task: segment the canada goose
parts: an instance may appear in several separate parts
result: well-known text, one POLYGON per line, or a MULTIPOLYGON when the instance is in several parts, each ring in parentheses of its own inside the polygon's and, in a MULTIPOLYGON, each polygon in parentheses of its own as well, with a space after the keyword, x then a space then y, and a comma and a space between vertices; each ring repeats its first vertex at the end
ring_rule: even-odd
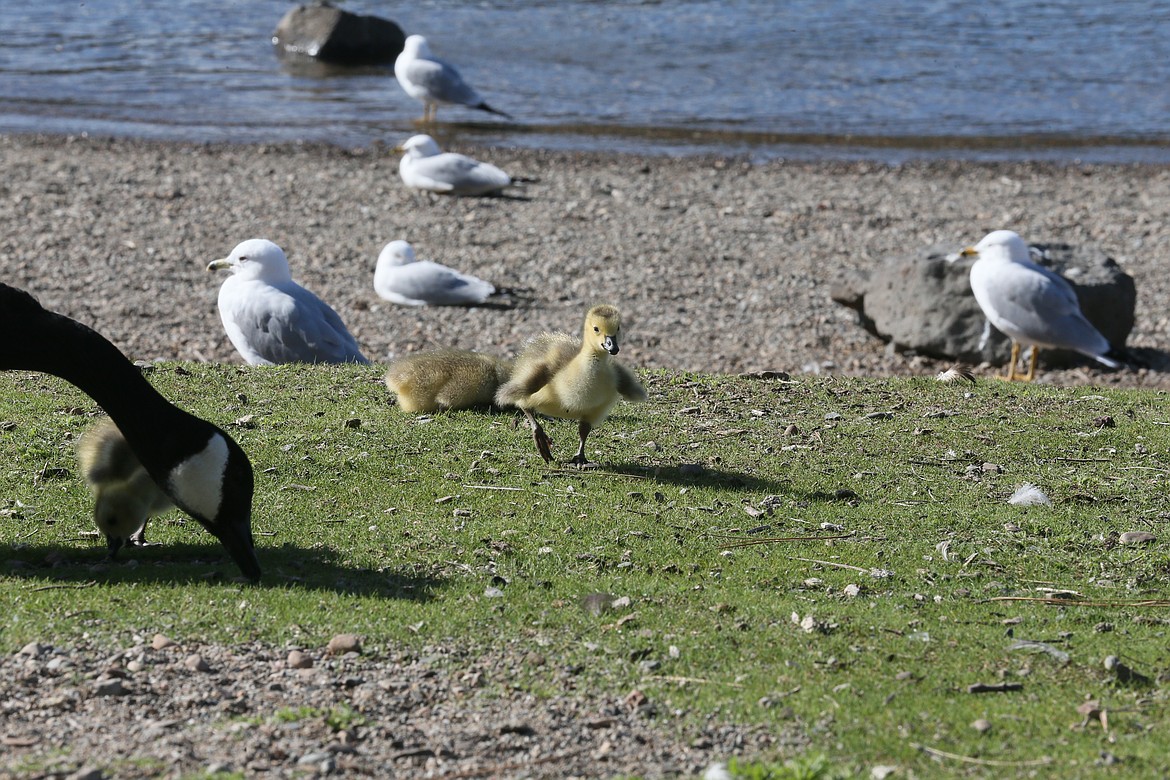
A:
POLYGON ((82 475, 95 495, 94 523, 107 540, 110 560, 114 559, 123 545, 145 545, 144 526, 149 518, 173 508, 174 504, 157 485, 134 455, 122 434, 111 420, 107 419, 98 423, 80 438, 77 445, 77 455, 82 475))
POLYGON ((165 400, 115 346, 92 329, 59 314, 45 310, 30 294, 0 283, 0 327, 21 337, 7 339, 0 347, 0 370, 32 370, 54 375, 77 386, 103 408, 121 432, 133 453, 159 488, 177 505, 219 539, 248 580, 258 581, 262 572, 254 550, 251 523, 253 472, 248 457, 229 435, 214 425, 184 411, 165 400))
POLYGON ((255 365, 294 363, 368 363, 338 314, 315 295, 293 281, 284 251, 273 242, 263 239, 251 239, 238 244, 229 256, 209 263, 207 270, 229 269, 231 273, 220 288, 218 306, 223 324, 231 342, 247 363, 255 365))
POLYGON ((513 178, 496 166, 453 152, 442 152, 432 136, 421 134, 413 136, 395 148, 395 152, 403 153, 399 168, 400 177, 407 186, 440 194, 462 196, 473 196, 495 194, 514 183, 513 178))
POLYGON ((528 419, 538 451, 546 462, 552 461, 551 442, 533 413, 537 412, 553 417, 579 420, 580 447, 570 463, 586 466, 585 443, 591 429, 602 422, 619 396, 631 401, 644 401, 648 396, 633 371, 612 358, 619 351, 620 313, 614 306, 600 305, 590 309, 585 318, 581 342, 563 333, 544 333, 529 341, 515 361, 511 378, 495 395, 498 405, 519 407, 528 419))
POLYGON ((375 290, 380 297, 395 303, 414 306, 431 305, 472 305, 484 303, 496 290, 495 286, 486 281, 434 262, 416 260, 413 247, 406 241, 396 240, 389 243, 382 249, 377 262, 374 279, 375 290))
POLYGON ((492 405, 497 389, 509 378, 511 367, 510 361, 466 350, 440 349, 406 357, 391 364, 385 376, 386 385, 397 395, 399 407, 408 413, 424 413, 440 410, 451 410, 492 405))
POLYGON ((432 55, 425 36, 415 34, 406 38, 403 50, 396 58, 394 69, 396 79, 410 97, 424 101, 424 115, 420 121, 426 123, 434 122, 439 104, 462 105, 510 118, 511 116, 488 105, 473 87, 467 84, 454 66, 432 55))
POLYGON ((1031 381, 1034 377, 1040 347, 1072 350, 1092 358, 1111 368, 1119 368, 1121 364, 1107 356, 1113 350, 1105 337, 1084 317, 1074 290, 1069 282, 1057 273, 1031 262, 1028 247, 1019 235, 1009 230, 997 230, 987 235, 975 245, 962 250, 962 256, 978 256, 970 271, 970 285, 977 302, 991 324, 1010 338, 1012 344, 1011 359, 1005 379, 1031 381), (1030 367, 1026 375, 1017 374, 1017 366, 1021 345, 1031 345, 1030 367))

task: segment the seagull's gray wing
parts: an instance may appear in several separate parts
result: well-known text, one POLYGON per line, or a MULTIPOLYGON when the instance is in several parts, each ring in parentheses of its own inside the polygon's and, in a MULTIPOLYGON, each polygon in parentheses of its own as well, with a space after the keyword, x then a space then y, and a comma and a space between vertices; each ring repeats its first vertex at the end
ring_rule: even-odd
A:
POLYGON ((479 278, 461 273, 446 266, 429 261, 418 261, 396 269, 391 286, 394 291, 410 299, 421 300, 434 305, 453 305, 481 303, 496 290, 494 286, 479 278))
POLYGON ((510 176, 496 166, 478 161, 457 153, 448 152, 414 160, 410 166, 412 174, 433 183, 435 191, 448 191, 456 193, 482 193, 504 188, 512 182, 510 176))
POLYGON ((294 284, 281 289, 271 288, 277 295, 271 294, 251 299, 235 313, 234 321, 254 351, 271 363, 289 363, 293 362, 314 363, 368 362, 336 312, 309 291, 294 284))
POLYGON ((424 90, 430 100, 439 102, 474 106, 484 102, 477 91, 465 82, 459 72, 451 65, 443 60, 433 58, 429 59, 415 59, 405 65, 403 73, 404 77, 416 86, 424 90))
POLYGON ((986 297, 993 311, 986 314, 996 327, 1010 335, 1014 332, 1023 341, 1043 346, 1070 349, 1099 356, 1110 350, 1108 342, 1084 316, 1073 288, 1068 281, 1051 270, 1033 264, 1011 263, 998 267, 996 273, 986 275, 981 282, 986 297))

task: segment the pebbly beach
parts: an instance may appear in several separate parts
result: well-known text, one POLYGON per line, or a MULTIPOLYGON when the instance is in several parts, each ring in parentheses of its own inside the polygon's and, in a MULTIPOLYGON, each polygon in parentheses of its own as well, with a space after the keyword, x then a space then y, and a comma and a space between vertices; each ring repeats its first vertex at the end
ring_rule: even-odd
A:
POLYGON ((634 367, 722 373, 773 371, 881 376, 934 373, 946 363, 892 350, 858 326, 856 313, 830 300, 829 287, 842 271, 872 268, 889 256, 932 246, 963 247, 993 229, 1009 227, 1030 240, 1099 246, 1136 279, 1138 321, 1127 343, 1147 367, 1110 373, 1089 364, 1057 371, 1041 369, 1040 382, 1167 387, 1170 284, 1164 259, 1170 243, 1170 169, 1157 165, 937 161, 887 165, 868 162, 751 162, 743 157, 676 157, 472 147, 449 139, 443 144, 533 181, 504 198, 448 198, 412 192, 398 178, 398 156, 383 144, 349 148, 319 144, 235 145, 63 136, 1 135, 0 269, 6 282, 30 290, 44 305, 97 328, 134 359, 242 362, 226 338, 215 307, 221 277, 206 272, 206 265, 246 238, 265 237, 284 247, 295 279, 336 308, 370 359, 379 362, 433 347, 457 347, 508 356, 541 329, 574 331, 583 312, 596 302, 613 302, 625 312, 624 360, 634 367), (400 307, 377 298, 371 281, 380 248, 395 238, 411 241, 419 257, 445 263, 519 293, 512 308, 400 307))

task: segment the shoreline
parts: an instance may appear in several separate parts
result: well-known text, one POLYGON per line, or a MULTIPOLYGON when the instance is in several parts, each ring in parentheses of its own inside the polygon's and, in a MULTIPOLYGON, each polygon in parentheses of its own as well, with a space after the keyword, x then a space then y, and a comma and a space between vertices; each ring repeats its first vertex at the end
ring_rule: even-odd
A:
POLYGON ((242 363, 226 339, 214 301, 224 277, 207 274, 205 265, 248 237, 268 237, 286 249, 295 279, 335 307, 371 360, 379 363, 422 349, 448 345, 507 356, 542 329, 576 332, 588 306, 606 300, 621 307, 627 327, 622 357, 629 366, 720 373, 776 371, 872 376, 934 374, 947 362, 893 353, 859 326, 854 312, 829 300, 829 290, 839 271, 872 268, 886 257, 925 247, 970 244, 995 227, 1013 228, 1028 240, 1097 245, 1134 277, 1138 292, 1137 323, 1128 343, 1151 367, 1135 371, 1105 372, 1088 365, 1056 371, 1040 366, 1038 382, 1170 388, 1170 285, 1162 257, 1170 245, 1170 166, 1152 163, 984 162, 937 160, 892 164, 857 161, 748 161, 746 157, 666 156, 451 145, 518 176, 534 178, 519 198, 453 199, 413 194, 397 178, 398 159, 385 144, 350 149, 321 142, 254 144, 178 142, 106 137, 0 135, 0 164, 3 168, 0 263, 4 281, 29 290, 46 306, 93 326, 134 358, 242 363), (381 301, 371 288, 374 263, 381 246, 398 237, 412 242, 419 257, 445 263, 505 287, 529 288, 532 300, 516 309, 408 308, 381 301))

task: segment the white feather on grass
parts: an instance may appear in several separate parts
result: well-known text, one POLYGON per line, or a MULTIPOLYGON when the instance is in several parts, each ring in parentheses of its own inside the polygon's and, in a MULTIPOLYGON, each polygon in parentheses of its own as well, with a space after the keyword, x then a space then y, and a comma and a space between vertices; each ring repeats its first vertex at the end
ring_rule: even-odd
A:
POLYGON ((1021 506, 1025 506, 1044 505, 1051 506, 1052 502, 1046 494, 1038 487, 1030 483, 1024 483, 1015 490, 1008 500, 1009 504, 1021 506))
POLYGON ((973 383, 976 381, 975 376, 970 368, 962 364, 956 364, 935 376, 937 381, 945 383, 951 383, 963 380, 973 383))

